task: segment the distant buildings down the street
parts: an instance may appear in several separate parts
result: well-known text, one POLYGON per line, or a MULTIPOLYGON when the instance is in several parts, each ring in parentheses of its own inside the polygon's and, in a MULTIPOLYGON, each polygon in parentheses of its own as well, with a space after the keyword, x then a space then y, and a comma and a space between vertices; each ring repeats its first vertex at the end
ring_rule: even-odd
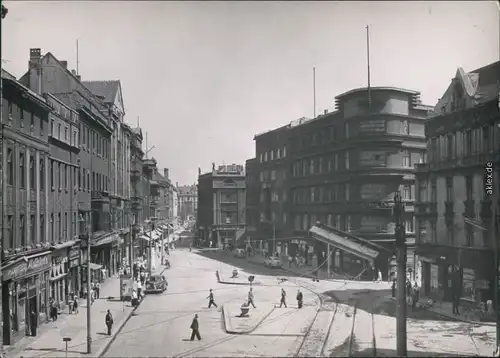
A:
POLYGON ((212 243, 212 247, 221 247, 224 245, 236 245, 240 240, 244 238, 246 214, 245 171, 243 166, 234 164, 230 165, 221 165, 217 167, 213 163, 211 172, 203 173, 199 169, 198 184, 198 198, 197 235, 200 240, 206 243, 212 243))
POLYGON ((43 55, 40 49, 31 49, 26 73, 18 80, 11 74, 2 70, 2 144, 0 157, 5 179, 1 190, 2 220, 2 299, 3 343, 9 346, 24 336, 31 323, 26 314, 33 311, 38 315, 38 325, 48 321, 49 297, 62 309, 67 305, 71 292, 82 297, 86 283, 84 267, 88 255, 87 242, 90 237, 92 278, 104 279, 119 272, 119 268, 129 264, 130 248, 134 249, 134 257, 144 255, 142 232, 151 228, 148 223, 154 222, 156 229, 170 232, 176 219, 175 195, 176 189, 170 180, 167 168, 160 172, 156 160, 145 157, 142 130, 138 127, 132 128, 124 122, 125 114, 120 81, 82 81, 81 76, 68 68, 68 62, 59 60, 50 52, 43 55))
POLYGON ((196 218, 197 212, 198 207, 197 202, 198 197, 197 184, 191 185, 179 186, 178 184, 176 185, 178 196, 178 207, 179 219, 183 222, 197 219, 196 218))

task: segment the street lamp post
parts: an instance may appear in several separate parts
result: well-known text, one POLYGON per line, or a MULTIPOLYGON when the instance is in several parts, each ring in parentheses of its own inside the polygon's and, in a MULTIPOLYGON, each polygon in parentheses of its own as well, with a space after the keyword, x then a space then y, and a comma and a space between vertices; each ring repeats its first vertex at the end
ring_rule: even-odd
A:
POLYGON ((273 220, 272 224, 273 236, 273 251, 271 256, 273 256, 275 255, 277 251, 276 244, 276 230, 275 223, 273 220))
POLYGON ((397 286, 396 284, 397 292, 397 356, 407 356, 406 317, 406 311, 407 307, 406 298, 406 255, 405 232, 404 222, 402 218, 405 209, 399 192, 398 191, 394 197, 394 204, 393 213, 395 224, 395 237, 397 253, 397 286))

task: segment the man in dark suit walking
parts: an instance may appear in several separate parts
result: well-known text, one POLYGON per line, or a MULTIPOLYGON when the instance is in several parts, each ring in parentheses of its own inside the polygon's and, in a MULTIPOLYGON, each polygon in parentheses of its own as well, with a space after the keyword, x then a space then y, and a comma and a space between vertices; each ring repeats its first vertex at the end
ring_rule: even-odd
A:
POLYGON ((196 313, 195 315, 192 322, 192 323, 190 327, 192 330, 192 332, 190 340, 193 341, 194 341, 195 336, 198 340, 201 340, 201 337, 199 331, 198 315, 196 313))

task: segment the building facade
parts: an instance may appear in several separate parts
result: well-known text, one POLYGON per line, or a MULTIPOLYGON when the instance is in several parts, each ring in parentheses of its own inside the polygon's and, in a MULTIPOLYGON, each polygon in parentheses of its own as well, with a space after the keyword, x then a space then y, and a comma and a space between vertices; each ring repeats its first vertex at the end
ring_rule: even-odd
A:
MULTIPOLYGON (((416 206, 417 228, 418 278, 424 294, 438 293, 441 286, 445 300, 450 300, 453 292, 460 292, 463 298, 476 302, 493 299, 493 283, 495 268, 493 262, 494 252, 493 213, 496 206, 498 214, 498 198, 487 184, 487 171, 497 170, 500 166, 500 115, 498 101, 500 70, 500 61, 468 73, 459 68, 446 91, 435 107, 434 114, 426 123, 427 153, 426 163, 417 165, 417 201, 416 206), (453 273, 458 273, 460 280, 452 280, 453 273)), ((495 178, 498 173, 491 173, 495 178)))
POLYGON ((178 201, 178 209, 179 219, 182 223, 190 219, 196 218, 197 206, 197 198, 198 198, 196 185, 192 185, 180 186, 179 187, 177 183, 178 201))
POLYGON ((257 231, 260 225, 260 213, 259 209, 260 203, 259 197, 261 189, 261 185, 259 179, 259 173, 257 165, 257 158, 247 159, 245 163, 246 187, 246 242, 252 245, 255 241, 261 239, 257 231))
MULTIPOLYGON (((43 94, 50 93, 69 107, 78 111, 80 120, 80 144, 81 148, 79 156, 80 162, 78 203, 79 218, 83 218, 80 224, 80 238, 87 240, 87 232, 91 232, 92 260, 95 264, 104 266, 108 275, 114 274, 123 255, 120 235, 120 230, 113 230, 113 219, 111 215, 112 200, 110 193, 112 184, 111 173, 112 138, 115 120, 110 112, 110 107, 102 96, 93 94, 81 81, 81 77, 73 70, 69 70, 67 61, 60 61, 49 52, 42 56, 40 49, 30 49, 29 71, 19 80, 33 90, 43 94)), ((87 251, 82 244, 81 259, 85 263, 87 251)), ((82 280, 87 280, 83 274, 82 280)))
POLYGON ((243 237, 245 232, 246 206, 245 201, 246 197, 245 190, 245 174, 243 166, 234 164, 230 165, 221 165, 217 169, 213 163, 212 171, 204 174, 200 174, 198 178, 198 216, 197 221, 198 237, 206 243, 212 243, 212 247, 221 247, 224 245, 236 245, 239 239, 243 237))
POLYGON ((51 245, 53 241, 49 235, 47 218, 49 211, 49 186, 47 169, 50 163, 49 136, 49 114, 52 109, 46 102, 44 98, 20 83, 12 76, 2 71, 2 117, 1 165, 3 170, 1 203, 2 209, 2 304, 3 339, 4 345, 10 345, 25 335, 30 325, 29 315, 33 310, 39 317, 39 322, 47 318, 51 267, 51 245))
POLYGON ((46 101, 53 109, 49 116, 49 125, 48 129, 50 152, 48 171, 49 179, 49 190, 48 215, 49 235, 52 245, 50 283, 50 296, 63 308, 71 291, 79 294, 81 286, 81 278, 79 270, 80 262, 80 246, 78 220, 78 188, 80 147, 80 121, 78 112, 65 104, 54 96, 50 94, 44 94, 46 101))
MULTIPOLYGON (((259 216, 259 222, 257 226, 257 236, 264 239, 269 243, 271 239, 280 238, 289 238, 293 235, 289 221, 291 207, 290 209, 289 184, 290 163, 288 153, 289 147, 290 125, 286 125, 274 130, 259 134, 254 137, 256 151, 255 172, 258 176, 257 180, 260 184, 260 189, 257 195, 259 202, 258 208, 259 216)), ((276 248, 267 247, 264 243, 265 248, 270 252, 275 252, 276 248)))

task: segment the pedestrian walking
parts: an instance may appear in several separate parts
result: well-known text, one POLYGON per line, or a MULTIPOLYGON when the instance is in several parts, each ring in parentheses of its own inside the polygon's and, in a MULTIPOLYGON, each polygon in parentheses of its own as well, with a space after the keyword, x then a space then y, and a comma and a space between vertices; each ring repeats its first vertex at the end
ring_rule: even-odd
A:
POLYGON ((298 304, 298 308, 301 309, 303 305, 303 295, 301 291, 299 290, 298 289, 297 297, 296 297, 298 304))
POLYGON ((207 297, 209 300, 208 308, 211 308, 213 304, 216 308, 218 307, 214 300, 214 296, 213 291, 214 290, 210 289, 209 294, 209 296, 207 297))
POLYGON ((137 307, 138 305, 138 296, 136 290, 133 290, 132 295, 132 307, 137 307))
POLYGON ((73 313, 74 311, 76 315, 77 314, 79 313, 78 306, 78 298, 76 297, 74 297, 73 302, 73 313))
POLYGON ((29 316, 30 321, 30 324, 31 336, 35 337, 37 334, 37 327, 38 319, 37 315, 34 310, 31 310, 30 317, 29 316))
POLYGON ((107 329, 107 334, 110 335, 111 335, 113 323, 114 323, 113 317, 109 309, 108 308, 105 318, 105 322, 107 329))
POLYGON ((252 305, 254 309, 255 308, 257 307, 255 306, 253 301, 254 299, 254 295, 252 289, 253 288, 250 288, 248 294, 248 306, 252 305))
POLYGON ((95 291, 96 299, 99 299, 100 297, 100 289, 101 287, 99 282, 96 282, 95 285, 95 291))
POLYGON ((285 308, 287 308, 286 299, 286 292, 282 287, 281 291, 280 308, 281 308, 284 304, 285 308))
POLYGON ((198 340, 201 340, 201 337, 199 331, 198 314, 195 314, 192 323, 190 327, 192 331, 191 337, 190 340, 193 341, 194 341, 195 336, 198 340))

